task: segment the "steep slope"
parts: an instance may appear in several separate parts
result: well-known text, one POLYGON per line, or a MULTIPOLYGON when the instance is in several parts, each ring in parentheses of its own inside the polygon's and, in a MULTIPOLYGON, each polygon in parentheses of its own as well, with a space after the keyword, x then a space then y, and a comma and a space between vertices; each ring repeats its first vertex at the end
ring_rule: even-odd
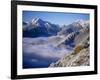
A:
POLYGON ((85 48, 83 49, 78 53, 76 54, 74 53, 70 55, 68 55, 55 63, 50 64, 50 67, 68 67, 81 66, 89 66, 90 60, 89 62, 90 58, 89 53, 89 48, 85 48))
POLYGON ((50 64, 50 67, 63 67, 78 66, 89 66, 89 59, 90 61, 89 55, 90 57, 89 48, 89 44, 90 46, 89 39, 89 31, 88 27, 84 27, 81 31, 80 29, 80 32, 76 37, 74 41, 75 45, 74 49, 73 47, 73 52, 68 55, 68 54, 63 57, 55 63, 50 64))
POLYGON ((80 21, 72 22, 74 23, 67 25, 69 26, 64 25, 64 26, 60 32, 58 32, 58 35, 67 35, 73 32, 76 32, 80 30, 84 27, 85 27, 89 26, 89 21, 78 20, 80 21))
MULTIPOLYGON (((59 30, 60 30, 59 25, 53 24, 49 22, 45 21, 43 21, 43 20, 39 18, 36 18, 31 21, 27 23, 29 24, 25 25, 27 26, 23 28, 23 37, 46 37, 54 35, 56 35, 59 30)), ((23 25, 23 27, 25 23, 24 21, 23 25)))
MULTIPOLYGON (((81 42, 79 41, 83 42, 81 41, 85 39, 83 38, 87 38, 89 34, 89 23, 87 23, 82 27, 83 28, 76 31, 75 29, 75 31, 73 30, 74 31, 70 33, 66 35, 67 34, 58 35, 63 37, 62 38, 59 42, 58 42, 56 46, 59 46, 63 44, 68 45, 71 47, 75 47, 75 45, 77 45, 79 43, 81 42)), ((81 23, 80 22, 80 24, 81 24, 81 23)))

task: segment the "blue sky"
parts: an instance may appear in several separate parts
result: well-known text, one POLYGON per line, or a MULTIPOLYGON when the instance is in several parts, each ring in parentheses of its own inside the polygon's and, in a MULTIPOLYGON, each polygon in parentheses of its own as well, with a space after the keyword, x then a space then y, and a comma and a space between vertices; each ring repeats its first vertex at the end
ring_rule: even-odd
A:
POLYGON ((33 11, 23 11, 23 21, 28 22, 32 20, 34 18, 40 18, 45 21, 48 21, 54 24, 57 24, 62 25, 66 24, 66 25, 71 23, 77 20, 89 20, 89 14, 79 13, 70 13, 56 12, 47 12, 33 11))

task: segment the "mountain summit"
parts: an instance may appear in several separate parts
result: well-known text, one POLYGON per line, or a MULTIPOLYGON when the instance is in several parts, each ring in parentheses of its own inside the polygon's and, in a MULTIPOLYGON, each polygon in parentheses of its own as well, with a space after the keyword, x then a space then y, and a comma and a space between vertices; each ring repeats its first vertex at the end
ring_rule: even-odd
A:
POLYGON ((76 21, 71 24, 70 24, 66 26, 65 24, 63 28, 62 26, 62 30, 57 34, 60 35, 67 35, 73 32, 76 32, 82 29, 84 28, 82 27, 86 27, 89 26, 89 21, 88 21, 78 20, 80 21, 76 21))
MULTIPOLYGON (((39 18, 35 18, 31 20, 28 25, 27 24, 25 28, 24 26, 23 33, 23 37, 46 37, 54 35, 58 34, 56 33, 60 31, 60 27, 58 25, 54 24, 51 23, 43 20, 39 18)), ((24 21, 24 23, 25 23, 25 22, 24 21)))
POLYGON ((31 23, 30 21, 31 26, 40 26, 44 25, 45 22, 41 19, 39 18, 36 18, 32 19, 31 23))
POLYGON ((39 18, 35 18, 31 20, 33 21, 31 22, 39 22, 44 21, 39 18))

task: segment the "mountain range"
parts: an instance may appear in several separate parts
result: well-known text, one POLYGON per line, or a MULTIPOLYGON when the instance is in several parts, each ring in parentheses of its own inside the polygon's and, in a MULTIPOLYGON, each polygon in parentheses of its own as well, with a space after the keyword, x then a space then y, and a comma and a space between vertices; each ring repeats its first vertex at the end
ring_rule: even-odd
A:
POLYGON ((23 22, 23 37, 34 37, 32 38, 37 37, 47 37, 57 35, 67 35, 73 32, 77 32, 85 26, 85 27, 88 26, 89 26, 89 21, 85 21, 81 20, 74 22, 68 25, 59 26, 61 25, 51 23, 47 21, 45 21, 39 18, 35 18, 33 19, 29 22, 23 22))
POLYGON ((24 27, 23 28, 23 37, 46 37, 54 35, 57 35, 57 32, 61 31, 60 30, 60 29, 59 25, 53 24, 49 22, 45 21, 43 21, 43 20, 39 18, 36 18, 34 19, 28 23, 24 22, 23 23, 24 27), (25 23, 26 23, 26 24, 25 25, 25 23))
POLYGON ((85 55, 86 57, 86 60, 83 60, 84 61, 79 64, 81 65, 89 65, 89 21, 79 20, 72 23, 68 25, 59 26, 61 25, 50 23, 52 22, 45 21, 39 18, 35 18, 29 22, 23 22, 23 44, 24 60, 23 62, 24 68, 29 68, 34 67, 32 68, 49 67, 58 67, 62 66, 63 67, 68 66, 72 66, 71 63, 75 64, 76 66, 80 65, 76 63, 73 62, 77 60, 80 61, 82 60, 85 55), (75 58, 79 57, 78 58, 78 59, 75 58), (69 58, 72 57, 71 59, 69 58), (78 53, 80 54, 77 54, 78 53))

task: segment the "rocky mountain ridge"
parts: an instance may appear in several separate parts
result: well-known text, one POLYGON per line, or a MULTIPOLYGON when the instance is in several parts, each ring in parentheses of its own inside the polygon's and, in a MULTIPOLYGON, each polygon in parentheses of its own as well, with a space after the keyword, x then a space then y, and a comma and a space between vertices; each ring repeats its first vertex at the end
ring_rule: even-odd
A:
POLYGON ((89 32, 88 28, 87 28, 80 30, 81 33, 77 36, 75 40, 76 42, 75 41, 76 44, 74 48, 73 47, 73 52, 71 52, 68 56, 68 54, 63 57, 55 63, 52 63, 51 62, 50 67, 69 67, 73 66, 71 67, 78 66, 89 66, 90 64, 90 60, 89 62, 90 58, 89 47, 90 46, 89 37, 89 32), (82 37, 82 39, 78 39, 81 38, 82 37))

